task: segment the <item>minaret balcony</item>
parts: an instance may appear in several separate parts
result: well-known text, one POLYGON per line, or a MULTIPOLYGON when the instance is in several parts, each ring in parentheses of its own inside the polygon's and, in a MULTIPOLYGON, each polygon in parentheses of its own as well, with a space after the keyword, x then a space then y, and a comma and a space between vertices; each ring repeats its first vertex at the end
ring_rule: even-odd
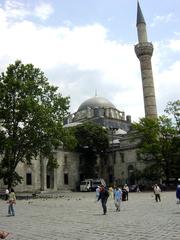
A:
POLYGON ((145 55, 152 56, 153 52, 153 44, 149 42, 142 42, 144 43, 139 43, 135 45, 135 52, 138 58, 145 55))

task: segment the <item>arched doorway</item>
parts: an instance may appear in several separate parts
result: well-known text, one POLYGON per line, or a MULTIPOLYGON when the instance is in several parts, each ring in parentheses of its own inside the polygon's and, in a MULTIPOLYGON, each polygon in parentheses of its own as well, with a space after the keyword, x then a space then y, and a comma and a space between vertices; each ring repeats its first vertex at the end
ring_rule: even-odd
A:
POLYGON ((47 163, 47 165, 46 174, 47 172, 46 177, 46 185, 47 189, 54 189, 54 169, 49 167, 47 163))
POLYGON ((135 170, 133 165, 129 165, 128 168, 128 184, 130 185, 134 185, 135 183, 135 176, 134 172, 135 170))

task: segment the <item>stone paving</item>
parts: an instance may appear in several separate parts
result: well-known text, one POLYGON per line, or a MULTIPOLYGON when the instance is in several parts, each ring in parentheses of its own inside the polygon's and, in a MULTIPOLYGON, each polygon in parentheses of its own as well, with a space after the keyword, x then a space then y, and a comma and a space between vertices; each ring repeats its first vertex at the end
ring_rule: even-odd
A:
POLYGON ((156 203, 152 193, 129 193, 129 201, 127 201, 122 203, 120 212, 116 212, 112 198, 108 200, 108 214, 103 216, 100 202, 96 202, 95 197, 95 193, 79 193, 75 192, 71 193, 65 192, 67 193, 62 193, 62 197, 51 199, 42 199, 18 200, 16 206, 15 205, 16 216, 12 217, 7 217, 7 205, 5 201, 0 200, 0 230, 9 231, 11 234, 5 239, 24 240, 61 240, 65 239, 74 240, 132 240, 180 240, 180 204, 176 204, 175 193, 173 192, 163 192, 161 196, 162 200, 161 202, 156 203))

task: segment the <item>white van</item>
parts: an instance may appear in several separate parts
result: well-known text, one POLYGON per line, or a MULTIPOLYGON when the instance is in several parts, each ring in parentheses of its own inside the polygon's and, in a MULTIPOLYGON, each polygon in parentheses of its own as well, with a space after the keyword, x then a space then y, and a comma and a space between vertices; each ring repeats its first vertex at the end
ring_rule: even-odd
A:
POLYGON ((101 185, 102 183, 102 179, 94 179, 92 182, 91 191, 95 191, 97 187, 101 185))
POLYGON ((95 191, 98 186, 102 184, 105 186, 105 181, 102 179, 84 179, 86 180, 81 181, 80 186, 80 191, 87 191, 85 192, 90 191, 95 191))
POLYGON ((86 179, 82 181, 81 180, 80 187, 80 191, 87 191, 85 192, 90 191, 91 191, 92 183, 93 179, 86 179))

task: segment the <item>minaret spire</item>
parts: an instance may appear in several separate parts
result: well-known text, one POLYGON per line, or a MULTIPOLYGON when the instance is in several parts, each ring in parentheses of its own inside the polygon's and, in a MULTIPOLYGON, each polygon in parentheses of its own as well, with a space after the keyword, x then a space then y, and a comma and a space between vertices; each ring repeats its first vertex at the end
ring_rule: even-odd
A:
POLYGON ((145 20, 140 7, 139 1, 137 1, 137 19, 136 26, 141 23, 142 23, 146 24, 145 20))
POLYGON ((142 11, 138 0, 137 5, 137 19, 136 23, 138 35, 138 41, 141 42, 148 42, 147 34, 146 29, 146 24, 142 11))
POLYGON ((148 42, 148 39, 146 29, 146 23, 140 7, 139 0, 137 3, 137 20, 136 24, 137 28, 138 38, 139 43, 135 45, 135 50, 136 54, 139 59, 141 67, 141 72, 143 91, 144 99, 145 117, 152 118, 157 118, 157 112, 155 94, 153 77, 152 70, 151 59, 153 52, 153 47, 152 43, 148 42))

